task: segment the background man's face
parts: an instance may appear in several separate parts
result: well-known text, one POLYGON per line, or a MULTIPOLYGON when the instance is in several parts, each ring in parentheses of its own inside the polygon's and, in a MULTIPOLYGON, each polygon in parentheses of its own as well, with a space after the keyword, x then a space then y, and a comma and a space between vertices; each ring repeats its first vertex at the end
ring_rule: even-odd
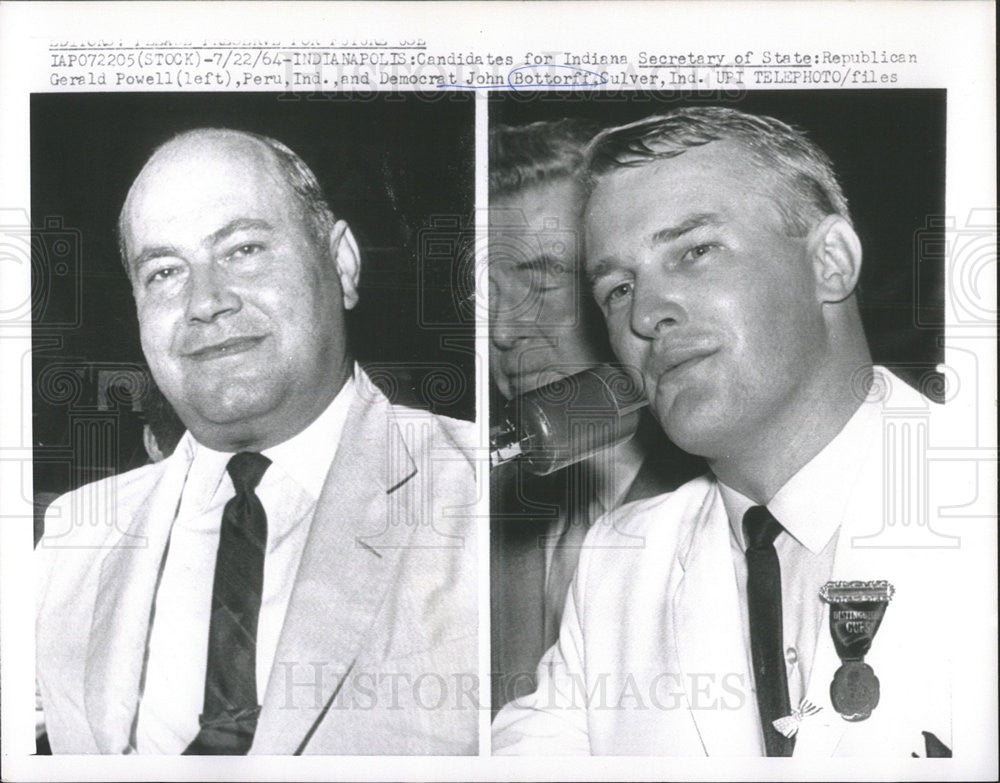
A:
POLYGON ((242 437, 255 442, 295 422, 300 430, 318 414, 342 385, 346 354, 341 291, 334 264, 325 248, 316 248, 296 200, 266 149, 238 135, 217 136, 184 140, 158 152, 136 181, 127 203, 124 233, 140 327, 142 347, 157 384, 198 439, 215 448, 232 449, 242 437))
POLYGON ((809 402, 809 382, 824 354, 826 335, 805 240, 786 236, 778 209, 769 194, 770 178, 747 163, 747 153, 732 142, 721 141, 688 150, 679 156, 608 174, 600 179, 585 211, 586 263, 595 296, 605 316, 613 348, 621 360, 640 369, 653 409, 670 439, 689 452, 712 458, 722 457, 754 443, 783 416, 792 415, 809 402))
POLYGON ((490 372, 501 393, 508 398, 599 363, 603 357, 584 316, 585 295, 580 274, 579 195, 577 186, 569 180, 558 180, 491 202, 489 261, 490 343, 490 372))

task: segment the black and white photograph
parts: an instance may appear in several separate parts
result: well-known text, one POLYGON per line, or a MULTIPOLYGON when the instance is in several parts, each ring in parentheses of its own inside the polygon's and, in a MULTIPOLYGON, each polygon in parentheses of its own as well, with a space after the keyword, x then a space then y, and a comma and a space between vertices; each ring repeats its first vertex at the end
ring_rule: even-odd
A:
POLYGON ((473 112, 467 95, 316 101, 299 94, 213 95, 33 95, 32 104, 32 208, 39 221, 33 355, 38 577, 37 673, 39 753, 464 755, 477 749, 475 500, 472 269, 461 243, 473 210, 473 112))
POLYGON ((0 0, 0 779, 27 783, 78 780, 346 781, 997 780, 998 706, 996 7, 990 0, 785 0, 378 2, 0 0))

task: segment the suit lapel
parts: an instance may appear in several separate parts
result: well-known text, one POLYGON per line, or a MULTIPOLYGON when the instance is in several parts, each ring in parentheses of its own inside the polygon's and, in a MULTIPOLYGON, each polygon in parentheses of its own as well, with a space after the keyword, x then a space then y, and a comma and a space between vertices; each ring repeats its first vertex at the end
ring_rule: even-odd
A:
POLYGON ((732 562, 731 543, 728 518, 716 485, 700 512, 688 548, 677 556, 684 574, 674 595, 675 639, 682 679, 691 711, 707 756, 752 756, 761 754, 760 731, 742 635, 742 623, 734 570, 723 566, 732 562), (723 685, 722 678, 734 675, 740 677, 746 697, 738 710, 720 709, 718 704, 699 708, 698 701, 707 702, 717 696, 723 685), (710 683, 712 697, 691 692, 705 686, 707 675, 716 679, 710 683))
POLYGON ((129 525, 128 533, 121 538, 102 563, 84 673, 86 711, 96 742, 102 753, 120 753, 129 747, 140 695, 142 675, 157 583, 173 520, 186 476, 188 462, 179 454, 167 462, 162 476, 145 505, 141 507, 129 525))
POLYGON ((417 472, 387 400, 365 383, 361 383, 317 506, 296 579, 271 672, 253 746, 252 753, 285 754, 300 753, 329 709, 337 709, 336 701, 392 581, 397 560, 413 530, 412 525, 394 524, 399 509, 389 504, 406 503, 408 493, 400 491, 417 472))

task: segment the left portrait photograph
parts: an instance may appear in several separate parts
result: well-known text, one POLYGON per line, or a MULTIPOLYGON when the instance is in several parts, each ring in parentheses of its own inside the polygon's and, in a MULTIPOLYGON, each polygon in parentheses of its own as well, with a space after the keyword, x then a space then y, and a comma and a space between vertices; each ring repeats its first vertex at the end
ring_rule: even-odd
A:
POLYGON ((352 95, 115 93, 31 96, 32 344, 36 640, 36 737, 38 754, 283 755, 476 755, 480 719, 478 624, 474 242, 474 98, 463 94, 352 95))

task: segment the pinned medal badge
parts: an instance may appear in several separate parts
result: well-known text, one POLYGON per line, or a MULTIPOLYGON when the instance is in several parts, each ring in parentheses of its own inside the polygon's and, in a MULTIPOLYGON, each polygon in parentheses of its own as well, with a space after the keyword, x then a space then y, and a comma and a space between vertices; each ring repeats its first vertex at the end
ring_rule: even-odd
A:
POLYGON ((879 703, 880 693, 879 681, 872 667, 863 661, 869 650, 895 590, 888 581, 830 581, 820 589, 820 597, 830 605, 830 629, 836 651, 842 664, 835 674, 830 689, 831 702, 841 717, 848 721, 855 722, 866 720, 879 703))

